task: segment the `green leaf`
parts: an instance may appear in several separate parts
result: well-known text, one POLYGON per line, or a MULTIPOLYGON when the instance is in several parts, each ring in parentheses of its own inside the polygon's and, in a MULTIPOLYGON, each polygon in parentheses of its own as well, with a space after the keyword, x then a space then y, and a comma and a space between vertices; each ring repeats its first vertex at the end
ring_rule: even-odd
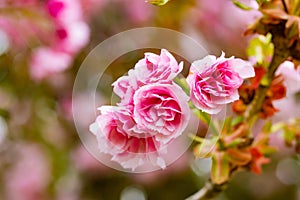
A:
POLYGON ((243 138, 238 138, 234 139, 233 141, 230 141, 227 145, 226 143, 226 148, 232 148, 237 146, 245 142, 246 140, 243 138))
POLYGON ((269 156, 279 151, 274 147, 270 146, 266 146, 268 147, 265 147, 261 149, 261 153, 263 153, 265 155, 269 155, 269 156))
POLYGON ((234 118, 233 117, 231 124, 232 127, 237 125, 242 122, 243 122, 244 118, 243 116, 239 116, 234 118))
MULTIPOLYGON (((201 144, 198 144, 194 149, 194 154, 196 158, 207 158, 211 156, 211 153, 215 147, 216 144, 218 140, 218 137, 214 137, 210 139, 201 138, 201 144)), ((196 138, 197 142, 198 140, 200 138, 196 138)), ((195 138, 193 138, 194 139, 195 141, 195 138)))
POLYGON ((269 66, 271 59, 273 55, 274 50, 274 46, 271 42, 272 35, 270 34, 265 35, 267 36, 260 35, 250 40, 249 45, 247 49, 247 56, 253 59, 257 62, 257 64, 262 66, 266 68, 269 66))
POLYGON ((223 131, 221 132, 226 134, 230 132, 232 125, 231 127, 232 121, 232 117, 227 117, 224 122, 223 127, 223 131))
POLYGON ((273 133, 278 131, 282 129, 286 126, 286 124, 282 122, 278 122, 280 123, 277 123, 273 125, 272 124, 271 132, 273 133))
POLYGON ((212 160, 212 165, 211 178, 213 183, 216 184, 220 184, 224 183, 229 179, 230 169, 229 161, 227 155, 224 153, 226 152, 217 152, 213 155, 212 160))
POLYGON ((289 2, 291 3, 290 7, 292 8, 292 10, 291 14, 297 16, 299 16, 300 14, 300 0, 294 0, 289 2))
POLYGON ((146 2, 150 3, 157 6, 161 6, 166 4, 166 3, 170 1, 171 0, 147 0, 146 2))
POLYGON ((266 0, 256 0, 256 1, 259 5, 263 4, 266 0))
POLYGON ((292 145, 293 140, 295 139, 295 135, 293 131, 292 131, 287 128, 285 128, 284 131, 284 139, 287 145, 292 145))
POLYGON ((193 108, 192 111, 196 117, 206 124, 207 125, 209 125, 211 120, 210 115, 196 108, 193 108))
POLYGON ((185 78, 183 78, 175 77, 174 80, 175 83, 179 85, 188 96, 190 95, 190 89, 187 82, 185 78))
POLYGON ((190 107, 194 115, 205 124, 208 126, 209 130, 211 130, 215 135, 219 135, 219 132, 214 123, 211 119, 211 116, 209 114, 202 111, 194 107, 195 106, 191 103, 193 102, 189 102, 190 107))
POLYGON ((262 128, 263 133, 267 134, 271 133, 272 127, 272 121, 268 120, 270 121, 267 121, 264 125, 263 130, 262 128))
POLYGON ((254 9, 236 0, 232 0, 233 3, 238 7, 244 10, 251 10, 254 9))
POLYGON ((271 83, 267 75, 263 76, 263 78, 261 80, 260 84, 263 86, 269 86, 271 83))

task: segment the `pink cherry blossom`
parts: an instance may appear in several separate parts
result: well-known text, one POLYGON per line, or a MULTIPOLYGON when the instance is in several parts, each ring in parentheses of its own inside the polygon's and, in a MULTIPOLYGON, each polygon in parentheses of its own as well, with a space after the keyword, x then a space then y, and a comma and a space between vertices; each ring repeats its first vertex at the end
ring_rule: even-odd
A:
POLYGON ((112 155, 112 159, 120 163, 125 168, 130 168, 133 170, 137 167, 145 164, 145 159, 155 165, 165 168, 165 162, 162 158, 158 156, 167 144, 182 134, 188 123, 190 116, 189 108, 187 103, 188 97, 179 86, 171 84, 163 84, 157 83, 144 86, 135 91, 133 111, 132 109, 120 106, 116 107, 110 106, 101 106, 101 114, 94 123, 90 126, 90 130, 97 136, 100 151, 104 153, 108 153, 112 155), (148 154, 155 155, 153 159, 148 154))
POLYGON ((90 131, 96 135, 100 152, 111 154, 113 160, 121 164, 123 168, 128 168, 134 170, 139 166, 143 165, 145 162, 151 160, 153 163, 153 165, 158 165, 162 168, 165 168, 165 162, 157 155, 155 160, 148 156, 157 152, 160 148, 160 144, 155 140, 154 136, 150 136, 145 132, 134 132, 134 129, 127 131, 122 128, 127 126, 121 121, 124 120, 124 116, 128 117, 127 122, 132 120, 131 116, 127 115, 126 110, 122 108, 116 107, 109 107, 103 108, 102 106, 101 111, 101 115, 97 117, 96 122, 90 126, 90 131))
POLYGON ((160 55, 158 55, 151 53, 145 53, 145 58, 139 61, 135 66, 135 67, 134 71, 136 76, 139 77, 139 81, 145 84, 157 82, 170 82, 182 71, 183 67, 183 63, 182 61, 179 65, 178 63, 171 53, 164 49, 162 49, 160 55))
POLYGON ((165 161, 160 155, 165 152, 168 144, 181 135, 187 126, 190 116, 190 112, 188 102, 189 98, 181 88, 172 81, 182 71, 183 63, 178 64, 174 57, 168 51, 163 49, 160 55, 149 53, 145 53, 145 58, 140 60, 135 66, 135 68, 129 71, 128 75, 120 78, 113 84, 115 93, 121 98, 121 102, 114 106, 103 106, 99 108, 102 114, 98 116, 95 123, 90 126, 90 131, 97 136, 100 152, 111 154, 113 160, 121 164, 124 168, 128 168, 134 170, 138 167, 149 164, 163 168, 166 166, 165 161))
POLYGON ((224 106, 229 103, 239 99, 238 89, 243 82, 243 79, 255 76, 254 70, 250 63, 233 57, 229 58, 224 58, 225 54, 222 53, 221 57, 217 58, 214 56, 210 55, 200 60, 193 62, 187 79, 190 89, 190 94, 191 100, 196 107, 210 114, 216 114, 221 111, 224 106))
POLYGON ((144 129, 150 132, 155 135, 156 140, 164 144, 168 143, 173 139, 179 136, 183 132, 187 125, 190 116, 189 113, 189 107, 187 103, 189 99, 187 95, 183 91, 180 87, 174 84, 161 84, 157 83, 155 84, 150 84, 142 87, 135 92, 134 97, 134 119, 136 123, 144 129))
POLYGON ((162 49, 160 55, 158 55, 151 53, 145 53, 145 57, 138 62, 133 69, 128 72, 128 76, 124 76, 120 78, 115 82, 113 83, 114 91, 118 96, 122 98, 121 104, 129 104, 133 103, 133 94, 135 90, 144 85, 152 83, 171 83, 174 78, 182 71, 183 67, 183 61, 179 65, 178 63, 171 53, 164 49, 162 49))

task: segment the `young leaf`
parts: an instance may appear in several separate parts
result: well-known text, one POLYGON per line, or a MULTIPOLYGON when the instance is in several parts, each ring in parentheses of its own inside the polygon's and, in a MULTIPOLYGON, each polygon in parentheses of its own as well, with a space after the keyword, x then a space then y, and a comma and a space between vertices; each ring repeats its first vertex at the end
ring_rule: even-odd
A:
POLYGON ((198 145, 194 148, 194 156, 197 158, 206 158, 210 157, 213 150, 218 139, 219 138, 215 137, 211 139, 202 139, 202 143, 198 145))
POLYGON ((257 64, 264 66, 266 69, 269 65, 272 57, 273 56, 274 46, 271 42, 271 34, 267 34, 266 36, 260 35, 256 37, 255 37, 251 40, 247 49, 248 58, 249 57, 253 59, 257 62, 257 64))
POLYGON ((233 118, 231 124, 232 128, 233 127, 237 125, 243 121, 244 119, 244 117, 243 116, 240 116, 233 118))
POLYGON ((232 0, 233 3, 238 7, 244 10, 251 10, 254 9, 236 0, 232 0))
POLYGON ((272 120, 271 122, 270 120, 266 122, 262 130, 263 133, 267 134, 271 133, 272 127, 272 120))
POLYGON ((292 131, 287 128, 285 128, 284 131, 284 139, 287 145, 290 146, 291 146, 294 139, 295 139, 295 135, 293 131, 292 131))
POLYGON ((226 156, 225 152, 217 152, 213 155, 212 160, 212 164, 211 179, 214 184, 220 184, 224 183, 229 179, 230 169, 229 161, 227 155, 226 156))
POLYGON ((164 5, 169 1, 171 0, 148 0, 145 2, 148 2, 154 5, 160 6, 164 5))
POLYGON ((174 80, 175 83, 179 85, 188 96, 190 95, 190 90, 187 82, 185 78, 182 78, 176 77, 174 80))

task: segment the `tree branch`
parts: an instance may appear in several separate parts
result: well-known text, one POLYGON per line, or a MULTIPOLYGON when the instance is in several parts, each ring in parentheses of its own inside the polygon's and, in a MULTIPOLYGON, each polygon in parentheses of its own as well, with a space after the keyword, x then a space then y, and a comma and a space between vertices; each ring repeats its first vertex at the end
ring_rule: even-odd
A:
MULTIPOLYGON (((268 85, 261 84, 257 90, 254 98, 244 114, 244 122, 248 124, 254 124, 255 120, 257 119, 257 115, 261 110, 263 106, 267 93, 271 86, 271 83, 275 76, 275 73, 281 63, 285 61, 290 55, 290 51, 288 47, 288 41, 284 34, 285 26, 285 22, 280 24, 274 25, 270 27, 270 32, 272 35, 272 41, 274 45, 274 52, 272 60, 268 68, 266 76, 268 85)), ((193 195, 187 198, 186 200, 206 200, 213 199, 220 194, 224 187, 215 185, 208 181, 203 188, 193 195)), ((223 186, 227 186, 227 183, 223 185, 223 186)))
POLYGON ((257 115, 255 114, 259 113, 263 106, 264 101, 266 97, 267 93, 270 88, 272 80, 274 79, 276 70, 277 70, 281 63, 283 63, 289 56, 288 42, 284 35, 284 33, 285 27, 284 29, 285 24, 281 24, 279 25, 271 28, 270 31, 272 35, 272 42, 274 45, 274 52, 272 60, 268 68, 266 76, 267 81, 267 85, 260 84, 260 85, 255 94, 254 98, 252 102, 248 107, 245 113, 244 114, 244 118, 246 123, 253 123, 253 118, 257 115))

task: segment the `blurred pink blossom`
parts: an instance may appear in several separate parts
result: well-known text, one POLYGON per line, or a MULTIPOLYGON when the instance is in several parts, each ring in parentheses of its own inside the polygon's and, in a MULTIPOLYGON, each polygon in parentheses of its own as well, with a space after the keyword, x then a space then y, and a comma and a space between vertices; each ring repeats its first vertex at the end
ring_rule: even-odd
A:
POLYGON ((89 41, 90 30, 84 17, 82 2, 79 0, 48 0, 44 2, 33 0, 27 0, 23 1, 19 0, 1 2, 0 6, 4 9, 7 9, 11 10, 9 14, 5 13, 0 15, 0 25, 2 30, 8 35, 11 49, 27 49, 29 46, 34 48, 33 53, 29 61, 30 73, 33 79, 38 80, 46 77, 51 74, 60 72, 69 67, 73 59, 76 55, 89 41), (33 13, 30 15, 26 13, 33 13))
POLYGON ((72 57, 68 54, 63 52, 57 51, 55 49, 47 48, 39 48, 34 51, 32 55, 32 59, 30 64, 31 68, 30 69, 31 75, 35 80, 39 80, 45 77, 54 73, 60 72, 66 69, 70 65, 72 61, 72 57))
MULTIPOLYGON (((207 41, 210 46, 209 47, 213 50, 218 51, 221 49, 236 55, 244 55, 247 44, 247 40, 241 36, 243 32, 244 32, 248 25, 254 22, 261 14, 260 12, 255 9, 249 11, 245 11, 241 9, 234 5, 232 1, 226 0, 197 0, 196 2, 197 6, 191 10, 191 12, 187 20, 190 20, 192 27, 193 30, 197 26, 197 30, 201 32, 207 41)), ((253 8, 257 8, 258 6, 255 0, 245 0, 242 2, 253 8)))
POLYGON ((70 55, 75 54, 81 49, 88 43, 89 39, 90 30, 87 24, 81 21, 77 22, 75 22, 70 24, 63 27, 57 27, 56 32, 57 37, 55 43, 53 44, 55 49, 58 51, 69 53, 70 55))
MULTIPOLYGON (((34 41, 39 43, 43 43, 47 41, 51 41, 51 37, 52 31, 51 33, 52 23, 43 23, 42 28, 40 26, 39 22, 22 17, 23 18, 19 19, 20 13, 14 16, 12 12, 12 16, 8 15, 0 15, 0 29, 4 31, 7 34, 11 48, 9 49, 14 52, 23 50, 29 48, 33 46, 32 44, 34 41)), ((28 6, 31 10, 31 12, 39 12, 40 17, 45 16, 43 12, 39 10, 40 8, 36 6, 28 6)))
POLYGON ((80 0, 82 9, 84 14, 84 17, 87 18, 91 17, 101 11, 101 9, 107 5, 109 2, 110 4, 110 0, 80 0))
POLYGON ((244 79, 255 76, 254 70, 251 64, 247 62, 240 59, 235 59, 234 57, 226 58, 223 51, 221 57, 217 58, 214 56, 210 55, 200 60, 194 61, 190 69, 190 72, 187 78, 187 81, 190 88, 190 94, 191 100, 197 108, 201 109, 201 110, 210 114, 217 114, 227 104, 239 99, 238 89, 242 84, 244 79))
POLYGON ((81 5, 79 0, 48 0, 46 5, 47 7, 48 12, 54 19, 57 23, 67 24, 71 22, 78 21, 82 20, 83 15, 81 5))
POLYGON ((142 0, 132 0, 130 1, 130 5, 128 5, 129 3, 126 1, 121 2, 124 4, 125 11, 127 15, 131 21, 138 24, 139 23, 145 22, 153 16, 153 6, 150 4, 142 0))
POLYGON ((0 3, 0 7, 9 6, 30 6, 39 4, 40 1, 38 0, 2 0, 0 3))
POLYGON ((16 149, 18 154, 16 162, 8 171, 5 176, 5 191, 6 199, 15 200, 36 200, 43 199, 43 195, 45 194, 45 190, 49 183, 51 177, 49 175, 50 173, 49 162, 46 158, 46 156, 42 149, 38 146, 33 144, 19 144, 16 149))
POLYGON ((100 162, 89 153, 84 147, 85 146, 80 145, 74 149, 71 156, 74 163, 75 167, 81 171, 82 171, 95 174, 95 173, 100 174, 105 174, 110 172, 110 168, 107 167, 100 162))
POLYGON ((83 20, 83 13, 80 1, 78 0, 48 0, 47 5, 47 10, 49 14, 53 19, 55 26, 56 37, 53 42, 48 48, 39 49, 32 55, 31 68, 31 75, 35 80, 39 80, 46 77, 51 74, 63 71, 70 66, 73 57, 88 43, 89 39, 90 31, 88 26, 83 20))
POLYGON ((284 79, 284 83, 287 88, 287 92, 290 94, 293 94, 300 91, 300 68, 299 66, 296 70, 294 65, 295 64, 289 61, 285 61, 285 62, 281 64, 276 72, 277 75, 282 75, 284 79))

